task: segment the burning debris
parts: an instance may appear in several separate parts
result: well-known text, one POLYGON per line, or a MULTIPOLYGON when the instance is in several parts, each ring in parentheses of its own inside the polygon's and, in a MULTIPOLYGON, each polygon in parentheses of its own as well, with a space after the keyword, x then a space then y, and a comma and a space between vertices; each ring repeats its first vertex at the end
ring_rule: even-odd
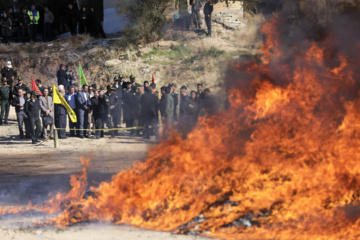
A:
MULTIPOLYGON (((59 194, 42 206, 30 206, 24 210, 37 209, 48 213, 61 212, 58 217, 49 222, 57 226, 64 226, 89 221, 104 221, 119 224, 129 224, 146 228, 190 234, 203 234, 226 239, 270 239, 357 239, 360 233, 360 215, 348 213, 359 205, 360 173, 360 115, 359 106, 360 74, 359 67, 360 44, 359 21, 339 15, 338 24, 333 24, 316 37, 302 28, 304 21, 292 21, 282 16, 270 20, 261 29, 265 39, 258 58, 242 63, 233 63, 226 77, 230 105, 229 109, 208 119, 201 119, 196 127, 185 140, 175 134, 150 150, 146 161, 136 163, 133 167, 114 176, 110 182, 103 182, 86 193, 86 169, 79 175, 72 178, 71 183, 73 188, 68 194, 59 194)), ((18 212, 18 209, 2 209, 1 214, 18 212)), ((89 161, 83 161, 87 167, 89 161)))

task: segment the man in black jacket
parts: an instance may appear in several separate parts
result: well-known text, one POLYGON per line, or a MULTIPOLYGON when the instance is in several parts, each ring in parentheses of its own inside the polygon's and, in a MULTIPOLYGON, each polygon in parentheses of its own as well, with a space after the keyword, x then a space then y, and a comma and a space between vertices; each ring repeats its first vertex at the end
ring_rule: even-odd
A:
POLYGON ((77 34, 77 29, 78 15, 76 10, 74 9, 72 4, 69 4, 68 7, 66 14, 66 25, 68 26, 72 36, 78 35, 77 34))
POLYGON ((31 126, 29 127, 31 127, 30 131, 31 131, 32 144, 35 144, 39 142, 38 138, 41 132, 41 125, 39 113, 40 109, 40 104, 38 98, 37 99, 38 93, 35 91, 31 91, 31 98, 28 99, 25 104, 25 111, 26 115, 30 118, 31 126), (36 126, 36 130, 35 132, 34 126, 36 126))
POLYGON ((205 3, 204 9, 203 11, 205 16, 205 20, 208 30, 207 36, 211 37, 211 15, 213 11, 213 5, 211 1, 212 0, 206 0, 206 5, 205 3))
POLYGON ((152 88, 150 85, 146 90, 146 92, 142 95, 140 100, 141 108, 141 118, 143 119, 145 127, 144 132, 144 136, 142 136, 146 139, 150 139, 151 132, 150 127, 151 125, 153 129, 156 137, 157 139, 158 137, 158 131, 156 118, 157 114, 158 106, 156 97, 152 94, 152 88))
POLYGON ((12 104, 15 108, 17 119, 19 130, 19 135, 20 139, 24 139, 24 137, 23 124, 25 123, 25 128, 27 132, 28 130, 27 125, 25 122, 26 120, 25 108, 25 104, 28 99, 28 98, 25 91, 21 88, 19 88, 17 92, 16 97, 13 98, 12 104))
POLYGON ((30 93, 30 89, 28 88, 26 84, 23 83, 23 77, 19 76, 18 79, 18 83, 14 86, 13 90, 13 94, 16 96, 18 96, 18 90, 21 89, 23 90, 25 95, 28 93, 30 93))
POLYGON ((61 64, 59 69, 57 73, 58 86, 59 85, 63 85, 66 92, 69 91, 67 90, 70 85, 70 76, 66 71, 66 66, 62 64, 61 64))

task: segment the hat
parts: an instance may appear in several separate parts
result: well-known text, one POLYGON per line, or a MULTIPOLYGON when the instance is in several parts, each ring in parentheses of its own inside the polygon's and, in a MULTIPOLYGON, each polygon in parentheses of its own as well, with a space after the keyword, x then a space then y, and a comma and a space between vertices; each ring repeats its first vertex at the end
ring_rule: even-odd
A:
POLYGON ((76 83, 73 84, 74 87, 78 87, 78 84, 76 83))
POLYGON ((119 77, 121 79, 125 78, 123 74, 120 74, 119 77))
POLYGON ((53 91, 53 88, 52 87, 48 87, 48 91, 51 92, 53 91))
POLYGON ((119 77, 117 76, 115 76, 114 79, 114 81, 119 81, 119 77))
POLYGON ((100 92, 101 91, 105 90, 103 86, 101 86, 100 88, 100 92))
POLYGON ((1 80, 2 82, 6 82, 7 81, 6 77, 2 77, 1 80))
POLYGON ((39 95, 38 92, 34 91, 31 91, 30 94, 33 95, 39 95))
POLYGON ((172 82, 171 87, 177 87, 177 86, 174 82, 173 84, 172 82))
POLYGON ((135 76, 134 75, 130 75, 130 79, 135 79, 135 76))
POLYGON ((11 61, 7 61, 6 66, 10 68, 12 68, 12 64, 11 61))
POLYGON ((24 80, 23 79, 23 77, 19 76, 18 79, 20 81, 24 80))
POLYGON ((114 90, 115 89, 113 85, 109 84, 108 86, 107 84, 107 89, 110 90, 114 90))
POLYGON ((96 84, 92 84, 91 87, 94 88, 95 91, 97 89, 97 85, 96 84))

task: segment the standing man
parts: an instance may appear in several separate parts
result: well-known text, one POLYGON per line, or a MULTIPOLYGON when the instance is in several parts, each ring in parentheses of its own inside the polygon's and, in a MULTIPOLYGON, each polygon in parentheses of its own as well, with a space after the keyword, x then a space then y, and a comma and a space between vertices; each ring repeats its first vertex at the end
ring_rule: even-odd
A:
POLYGON ((36 10, 35 5, 32 5, 31 8, 32 9, 28 11, 28 13, 30 20, 30 27, 31 35, 32 39, 31 40, 35 42, 36 40, 36 38, 38 26, 40 16, 39 11, 36 10))
MULTIPOLYGON (((67 121, 66 119, 67 111, 65 107, 61 104, 55 104, 55 110, 54 108, 55 116, 55 126, 56 128, 60 128, 62 129, 58 131, 59 133, 59 139, 67 139, 66 132, 64 129, 66 128, 67 121)), ((63 85, 59 85, 58 88, 59 91, 62 96, 66 95, 65 94, 65 89, 63 85)))
POLYGON ((14 86, 13 90, 13 94, 16 96, 18 96, 18 90, 21 89, 22 89, 25 95, 28 93, 30 93, 30 89, 28 88, 26 84, 23 83, 23 77, 19 76, 18 79, 18 83, 14 86))
MULTIPOLYGON (((99 103, 99 95, 100 97, 99 91, 95 90, 94 92, 94 96, 91 99, 91 103, 93 115, 94 121, 95 129, 102 129, 103 125, 102 120, 102 116, 101 107, 99 103)), ((95 134, 93 138, 94 139, 100 139, 101 133, 101 131, 97 130, 96 132, 95 130, 95 134)), ((100 91, 104 90, 103 89, 101 86, 100 91)))
MULTIPOLYGON (((123 88, 121 83, 120 82, 120 78, 117 76, 115 76, 114 79, 114 93, 116 97, 116 103, 115 107, 112 111, 112 119, 113 117, 114 128, 117 128, 121 123, 121 113, 122 109, 123 93, 123 88)), ((121 74, 120 76, 122 76, 121 74)))
POLYGON ((10 94, 10 99, 12 99, 12 93, 13 83, 14 81, 17 77, 17 72, 12 68, 12 64, 11 61, 7 61, 6 65, 1 71, 2 77, 5 77, 10 88, 11 93, 10 94))
POLYGON ((80 138, 89 137, 87 134, 87 132, 86 130, 84 135, 84 131, 80 129, 88 129, 89 126, 87 126, 88 120, 88 112, 91 106, 90 95, 89 97, 88 87, 85 83, 82 87, 83 90, 78 92, 77 97, 76 97, 78 109, 79 123, 79 136, 80 138))
MULTIPOLYGON (((111 106, 114 106, 114 102, 111 102, 111 98, 112 92, 114 89, 115 88, 111 85, 108 85, 107 88, 107 92, 103 95, 100 97, 99 102, 101 110, 102 115, 103 113, 102 120, 103 124, 107 124, 106 125, 108 129, 112 129, 113 127, 112 123, 111 122, 111 106)), ((114 131, 110 130, 109 132, 112 138, 116 137, 114 131)))
POLYGON ((179 104, 180 96, 179 92, 176 91, 176 89, 177 85, 174 83, 173 82, 170 86, 171 90, 171 96, 173 99, 173 108, 174 106, 173 113, 173 121, 178 121, 178 114, 179 104))
POLYGON ((141 97, 140 101, 141 109, 141 118, 143 119, 145 128, 144 131, 143 138, 148 139, 150 139, 151 132, 150 127, 151 126, 154 130, 155 137, 158 138, 158 131, 156 118, 157 114, 157 102, 156 98, 152 93, 152 89, 150 85, 145 91, 145 92, 141 97))
POLYGON ((32 140, 32 144, 35 144, 41 141, 38 140, 41 130, 41 124, 39 114, 40 108, 40 104, 38 98, 37 99, 38 93, 35 91, 31 91, 31 98, 28 99, 25 104, 25 111, 26 115, 30 118, 31 125, 30 126, 30 132, 32 140), (36 131, 34 128, 36 125, 36 131))
POLYGON ((54 135, 53 134, 53 100, 51 96, 49 96, 49 91, 46 87, 43 91, 43 97, 42 95, 39 99, 41 111, 41 115, 43 124, 43 134, 44 138, 47 138, 47 127, 50 126, 50 130, 51 134, 50 138, 52 139, 54 135))
POLYGON ((40 79, 36 79, 35 82, 42 94, 43 96, 44 94, 44 90, 45 88, 42 84, 40 79))
POLYGON ((77 29, 78 15, 76 10, 74 9, 72 4, 69 4, 66 13, 66 25, 68 26, 72 36, 78 35, 77 34, 77 29))
POLYGON ((207 32, 206 36, 211 37, 211 15, 213 11, 213 5, 211 1, 212 0, 206 0, 206 1, 203 12, 204 12, 206 25, 207 25, 208 33, 207 32))
MULTIPOLYGON (((76 97, 77 99, 77 94, 73 85, 72 84, 69 88, 69 92, 65 95, 65 99, 71 108, 76 113, 77 119, 79 119, 79 115, 78 111, 76 97)), ((77 130, 72 130, 78 128, 78 123, 73 123, 69 116, 69 123, 70 133, 70 137, 74 137, 76 131, 78 134, 77 130)))
POLYGON ((51 24, 52 24, 54 20, 54 16, 52 12, 50 11, 48 7, 45 7, 44 10, 45 10, 44 17, 44 41, 50 41, 51 39, 51 24))
POLYGON ((30 42, 32 38, 31 33, 30 25, 31 21, 29 15, 28 16, 27 11, 24 7, 22 10, 22 12, 20 15, 20 23, 19 23, 21 31, 21 37, 19 41, 22 41, 24 44, 26 41, 26 34, 28 37, 30 42))
POLYGON ((141 86, 140 84, 136 83, 136 79, 134 75, 130 75, 131 89, 133 93, 135 93, 137 88, 141 86))
POLYGON ((66 66, 62 64, 61 64, 59 69, 57 73, 57 78, 59 87, 61 85, 65 86, 64 87, 66 91, 70 85, 70 76, 66 71, 66 66))
POLYGON ((28 99, 26 94, 23 90, 22 88, 19 88, 17 93, 12 102, 12 104, 15 108, 17 119, 19 130, 19 135, 20 139, 24 139, 24 135, 23 126, 25 123, 25 127, 26 131, 28 131, 25 121, 26 121, 25 106, 25 104, 28 99))
POLYGON ((164 102, 163 111, 161 114, 162 118, 162 123, 163 121, 164 127, 163 132, 165 133, 165 137, 168 133, 171 125, 172 125, 174 113, 174 99, 171 95, 171 87, 167 87, 165 90, 164 102))
POLYGON ((10 104, 10 96, 11 92, 10 90, 10 86, 5 83, 7 83, 7 79, 4 77, 2 77, 1 82, 2 80, 2 84, 0 88, 1 109, 1 114, 0 125, 2 125, 2 121, 4 120, 4 124, 8 124, 8 119, 10 104), (5 114, 5 118, 4 116, 5 114))

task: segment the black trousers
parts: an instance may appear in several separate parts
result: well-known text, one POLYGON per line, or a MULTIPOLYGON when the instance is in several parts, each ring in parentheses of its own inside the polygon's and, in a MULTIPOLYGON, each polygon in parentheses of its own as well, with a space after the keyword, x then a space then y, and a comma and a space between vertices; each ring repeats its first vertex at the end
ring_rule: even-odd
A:
POLYGON ((149 139, 152 133, 152 130, 156 137, 158 137, 158 131, 157 120, 155 117, 153 118, 144 119, 144 137, 149 139), (153 130, 150 129, 150 125, 151 126, 153 130))
MULTIPOLYGON (((111 122, 111 117, 107 117, 107 114, 106 116, 102 118, 102 127, 103 129, 105 124, 109 130, 110 129, 114 128, 113 127, 113 126, 111 122)), ((109 132, 112 137, 114 137, 115 133, 113 130, 112 130, 110 131, 109 132)))
POLYGON ((30 27, 31 35, 31 39, 29 40, 36 42, 36 38, 37 34, 38 24, 31 24, 30 27))
POLYGON ((51 23, 44 23, 44 35, 43 40, 46 41, 50 41, 51 39, 51 23))
POLYGON ((207 27, 208 31, 207 35, 210 36, 211 36, 211 15, 210 17, 206 16, 205 15, 205 20, 207 27))
MULTIPOLYGON (((66 128, 67 120, 67 114, 62 114, 64 115, 58 115, 55 119, 55 124, 56 128, 66 129, 64 128, 66 128)), ((66 135, 66 130, 58 130, 59 137, 65 137, 66 135)))
MULTIPOLYGON (((101 117, 97 116, 96 117, 94 116, 95 125, 95 129, 97 130, 98 129, 103 129, 104 125, 103 121, 101 117)), ((95 137, 99 137, 100 138, 101 136, 101 132, 103 131, 96 131, 95 132, 95 137)))
POLYGON ((31 127, 31 136, 33 144, 37 139, 38 139, 41 132, 41 122, 39 117, 37 118, 30 117, 31 127), (36 131, 35 129, 36 126, 36 131))

